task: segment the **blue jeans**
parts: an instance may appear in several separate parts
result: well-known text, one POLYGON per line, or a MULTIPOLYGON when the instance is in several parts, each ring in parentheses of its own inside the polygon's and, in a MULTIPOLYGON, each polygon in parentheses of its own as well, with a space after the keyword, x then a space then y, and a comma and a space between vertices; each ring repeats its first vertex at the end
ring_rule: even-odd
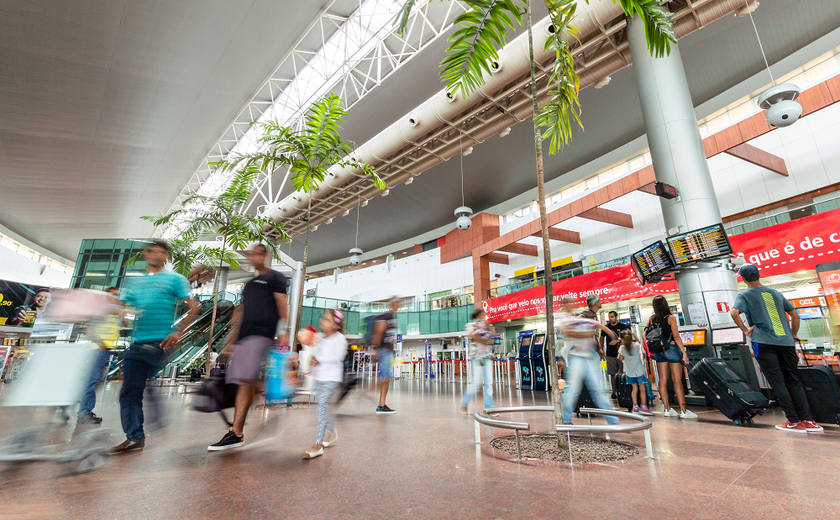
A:
MULTIPOLYGON (((144 422, 143 399, 147 381, 157 373, 166 356, 160 345, 160 340, 155 342, 135 343, 125 352, 123 359, 123 384, 119 395, 122 428, 128 440, 134 442, 144 442, 145 436, 143 426, 144 422)), ((156 422, 160 417, 160 411, 154 396, 150 394, 149 402, 153 418, 156 422)))
MULTIPOLYGON (((563 423, 570 423, 584 383, 597 408, 609 410, 615 409, 604 391, 601 376, 602 369, 599 358, 589 358, 573 355, 568 355, 568 378, 563 395, 563 423)), ((606 420, 608 424, 618 424, 618 418, 607 416, 606 420)))
POLYGON ((77 417, 80 418, 92 412, 96 403, 96 387, 103 371, 109 365, 111 354, 110 350, 98 350, 95 354, 89 375, 84 387, 80 400, 80 404, 77 417))
POLYGON ((469 385, 467 393, 461 401, 461 407, 466 406, 473 400, 477 393, 479 385, 483 382, 484 409, 492 409, 494 405, 492 397, 493 389, 493 364, 492 360, 484 358, 471 358, 472 370, 472 380, 469 385))

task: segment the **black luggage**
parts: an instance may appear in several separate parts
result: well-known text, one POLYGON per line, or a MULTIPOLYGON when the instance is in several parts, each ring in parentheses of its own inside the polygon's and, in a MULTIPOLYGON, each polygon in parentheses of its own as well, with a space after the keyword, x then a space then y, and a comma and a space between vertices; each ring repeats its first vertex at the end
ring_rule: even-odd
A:
POLYGON ((769 406, 769 400, 756 388, 751 385, 725 361, 719 358, 704 358, 691 369, 689 374, 693 387, 701 390, 708 400, 727 417, 739 425, 752 424, 752 418, 769 406))
POLYGON ((208 413, 219 412, 224 422, 231 426, 232 424, 222 410, 234 407, 238 385, 234 384, 227 384, 225 375, 220 367, 215 367, 199 388, 193 402, 193 408, 198 411, 208 413))
POLYGON ((616 392, 619 408, 625 408, 629 411, 632 411, 633 406, 632 397, 632 385, 627 384, 627 378, 626 373, 620 373, 616 375, 616 392))
POLYGON ((840 386, 838 386, 838 376, 830 367, 823 365, 800 365, 797 370, 799 377, 801 381, 815 422, 822 423, 840 424, 840 386))
POLYGON ((340 385, 338 391, 338 397, 335 403, 336 405, 340 403, 347 395, 358 383, 358 378, 355 372, 346 372, 343 381, 340 385))

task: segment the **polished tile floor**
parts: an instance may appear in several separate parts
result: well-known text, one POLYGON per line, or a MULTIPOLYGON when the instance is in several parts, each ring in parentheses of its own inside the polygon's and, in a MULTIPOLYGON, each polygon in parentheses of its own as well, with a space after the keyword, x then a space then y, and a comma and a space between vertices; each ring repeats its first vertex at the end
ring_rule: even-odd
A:
MULTIPOLYGON (((628 518, 661 519, 777 518, 840 519, 840 427, 828 427, 823 435, 798 435, 774 430, 773 424, 782 420, 778 410, 759 418, 754 428, 735 427, 716 411, 698 408, 698 422, 653 417, 654 461, 639 456, 619 464, 576 466, 517 462, 495 457, 486 444, 476 445, 474 420, 459 413, 458 400, 464 389, 461 384, 398 381, 388 404, 399 412, 395 415, 375 416, 373 397, 357 390, 337 410, 338 442, 319 459, 303 461, 300 454, 313 442, 317 409, 284 409, 267 414, 253 410, 245 434, 252 447, 208 454, 205 446, 218 440, 227 429, 218 416, 189 410, 189 396, 165 388, 163 398, 169 414, 168 427, 148 435, 145 451, 108 458, 103 466, 87 474, 69 475, 61 465, 43 462, 0 466, 0 519, 139 519, 424 518, 628 518)), ((118 383, 105 387, 98 408, 115 444, 122 440, 117 401, 118 383)), ((496 405, 546 404, 546 395, 496 388, 496 405)), ((23 423, 0 409, 0 438, 23 423)), ((528 418, 541 432, 550 428, 550 416, 528 418)), ((623 435, 624 440, 643 448, 642 433, 623 435)), ((68 437, 73 424, 59 428, 55 435, 68 437)))

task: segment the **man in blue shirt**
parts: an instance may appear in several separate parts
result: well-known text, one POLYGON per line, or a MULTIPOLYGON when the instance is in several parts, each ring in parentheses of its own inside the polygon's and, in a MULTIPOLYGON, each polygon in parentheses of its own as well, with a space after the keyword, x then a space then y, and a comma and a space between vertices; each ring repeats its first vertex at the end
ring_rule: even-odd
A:
POLYGON ((795 341, 799 341, 797 335, 800 324, 800 318, 793 306, 780 292, 762 285, 759 281, 760 275, 755 265, 747 264, 740 268, 739 273, 748 287, 737 296, 731 314, 734 322, 752 342, 754 354, 778 401, 787 418, 787 422, 776 426, 777 429, 797 433, 821 433, 824 429, 814 422, 804 389, 797 373, 798 358, 795 351, 795 341), (746 317, 751 325, 748 329, 741 317, 742 312, 746 317))
MULTIPOLYGON (((198 306, 194 298, 190 298, 190 288, 187 279, 181 275, 170 271, 164 271, 164 265, 169 258, 169 245, 162 241, 155 241, 145 249, 144 258, 147 263, 147 275, 134 280, 128 287, 124 299, 125 304, 137 311, 132 345, 125 351, 123 359, 123 383, 120 393, 120 403, 121 421, 127 440, 111 449, 109 453, 114 454, 143 449, 145 445, 143 399, 146 383, 160 368, 166 357, 167 351, 179 341, 184 331, 192 322, 198 311, 198 306), (177 330, 173 330, 177 305, 184 299, 189 314, 177 330)), ((156 403, 151 402, 152 407, 156 409, 156 403)))

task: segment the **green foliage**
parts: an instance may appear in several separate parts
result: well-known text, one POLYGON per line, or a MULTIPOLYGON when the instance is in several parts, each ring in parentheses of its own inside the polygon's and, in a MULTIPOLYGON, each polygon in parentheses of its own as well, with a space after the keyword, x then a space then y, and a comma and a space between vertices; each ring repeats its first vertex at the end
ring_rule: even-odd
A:
POLYGON ((617 0, 627 17, 632 18, 636 13, 644 23, 648 49, 652 56, 659 58, 670 54, 671 44, 677 41, 673 31, 673 22, 668 11, 658 8, 663 0, 617 0))
MULTIPOLYGON (((506 45, 508 29, 522 24, 522 11, 518 3, 527 4, 528 0, 463 0, 470 9, 455 20, 458 29, 449 37, 450 46, 441 64, 441 77, 450 92, 460 91, 466 97, 485 84, 483 73, 490 73, 490 63, 498 57, 498 51, 506 45)), ((549 99, 535 115, 535 122, 543 131, 543 137, 550 140, 549 153, 554 154, 565 146, 571 138, 572 127, 576 124, 580 126, 579 80, 569 42, 578 37, 578 32, 572 24, 578 0, 544 0, 556 29, 546 44, 546 49, 555 53, 556 58, 549 81, 549 99)), ((661 57, 670 53, 672 42, 676 42, 669 13, 657 7, 663 0, 612 0, 620 5, 627 17, 639 16, 644 22, 648 48, 653 56, 661 57)), ((397 17, 398 33, 404 36, 408 28, 409 15, 419 0, 406 0, 397 17)))
POLYGON ((521 26, 522 22, 522 11, 513 0, 464 0, 470 9, 456 18, 455 24, 459 28, 447 39, 450 43, 446 56, 441 63, 440 78, 446 83, 448 92, 460 91, 465 98, 484 84, 483 73, 491 74, 490 64, 498 58, 498 50, 505 46, 508 29, 514 29, 514 21, 521 26))
POLYGON ((298 131, 274 121, 256 123, 259 135, 258 142, 262 145, 260 151, 247 154, 235 154, 226 161, 212 164, 223 171, 232 171, 237 168, 251 169, 255 172, 264 171, 269 173, 280 167, 289 168, 291 182, 297 191, 313 192, 325 178, 330 168, 334 166, 349 167, 362 170, 364 174, 371 177, 376 187, 383 190, 387 187, 372 166, 354 160, 349 157, 355 146, 354 142, 342 140, 340 134, 341 124, 347 113, 339 96, 331 93, 312 104, 306 115, 303 129, 298 131))

